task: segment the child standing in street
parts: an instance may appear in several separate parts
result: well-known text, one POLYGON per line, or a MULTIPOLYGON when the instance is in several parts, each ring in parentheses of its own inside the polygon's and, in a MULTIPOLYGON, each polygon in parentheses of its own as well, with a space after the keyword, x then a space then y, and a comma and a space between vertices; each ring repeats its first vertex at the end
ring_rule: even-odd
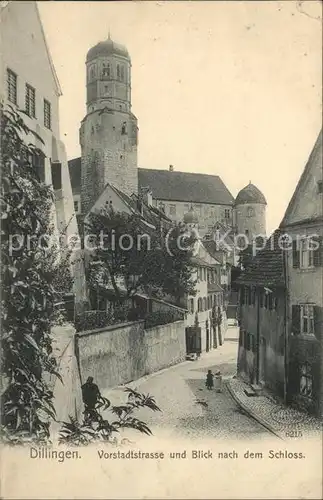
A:
POLYGON ((206 386, 208 390, 210 390, 212 389, 214 384, 213 383, 213 378, 214 376, 211 370, 208 370, 208 372, 206 378, 206 386))

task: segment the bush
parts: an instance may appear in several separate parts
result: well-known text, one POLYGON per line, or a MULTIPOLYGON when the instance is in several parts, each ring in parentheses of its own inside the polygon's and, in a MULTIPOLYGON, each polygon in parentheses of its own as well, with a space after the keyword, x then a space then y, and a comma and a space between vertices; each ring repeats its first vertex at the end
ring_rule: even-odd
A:
POLYGON ((108 325, 113 324, 114 320, 113 316, 105 311, 97 310, 93 310, 91 311, 87 311, 83 313, 76 315, 75 320, 75 327, 77 332, 85 331, 90 330, 102 328, 108 325))
POLYGON ((106 326, 120 323, 130 321, 137 321, 140 317, 140 311, 137 309, 132 309, 124 305, 122 305, 115 308, 114 311, 109 312, 101 310, 95 310, 87 311, 83 313, 77 315, 75 319, 75 327, 77 332, 103 328, 106 326))
POLYGON ((166 324, 181 320, 182 319, 182 315, 179 311, 173 310, 158 310, 160 311, 155 311, 148 314, 145 319, 145 329, 151 328, 155 326, 160 325, 166 324))

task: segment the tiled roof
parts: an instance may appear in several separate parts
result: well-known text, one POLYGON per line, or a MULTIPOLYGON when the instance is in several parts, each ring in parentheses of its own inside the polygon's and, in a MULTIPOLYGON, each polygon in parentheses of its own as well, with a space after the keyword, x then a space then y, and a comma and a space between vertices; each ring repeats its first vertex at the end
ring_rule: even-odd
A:
POLYGON ((205 174, 164 170, 138 168, 138 182, 140 187, 150 187, 152 192, 153 198, 160 200, 181 201, 187 202, 232 205, 235 200, 219 176, 205 174))
MULTIPOLYGON (((223 263, 225 251, 220 248, 216 241, 215 241, 211 239, 204 239, 203 241, 203 245, 207 251, 212 257, 216 259, 221 263, 223 263)), ((233 252, 231 256, 227 255, 226 258, 227 263, 232 264, 233 264, 233 252)), ((229 241, 225 240, 229 246, 231 246, 229 241)), ((232 251, 233 249, 233 241, 232 243, 232 251)))
POLYGON ((236 281, 238 284, 279 287, 284 286, 285 283, 284 278, 284 270, 283 257, 284 251, 278 243, 278 238, 283 232, 277 229, 268 240, 264 249, 259 251, 253 259, 248 269, 243 272, 236 281))
MULTIPOLYGON (((150 187, 154 199, 200 203, 204 203, 228 205, 233 205, 234 199, 229 191, 219 176, 204 174, 184 172, 138 168, 138 181, 139 187, 150 187)), ((71 183, 73 192, 80 192, 81 178, 81 158, 76 158, 68 161, 71 183)))
POLYGON ((265 198, 262 192, 254 185, 250 183, 242 189, 240 191, 237 196, 235 201, 235 205, 253 203, 262 204, 266 205, 267 203, 265 198))

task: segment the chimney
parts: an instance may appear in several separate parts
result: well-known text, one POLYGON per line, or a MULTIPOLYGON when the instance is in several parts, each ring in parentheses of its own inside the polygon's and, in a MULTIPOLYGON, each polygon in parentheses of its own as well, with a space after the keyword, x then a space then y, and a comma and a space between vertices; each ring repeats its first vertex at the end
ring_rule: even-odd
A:
POLYGON ((169 171, 172 172, 174 171, 174 166, 173 165, 169 165, 169 171))

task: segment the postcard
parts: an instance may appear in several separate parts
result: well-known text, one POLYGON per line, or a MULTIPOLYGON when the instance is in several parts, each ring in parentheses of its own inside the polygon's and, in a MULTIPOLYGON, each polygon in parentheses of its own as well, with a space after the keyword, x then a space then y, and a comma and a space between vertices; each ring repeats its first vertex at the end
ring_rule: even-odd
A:
POLYGON ((322 499, 323 317, 322 42, 322 4, 318 1, 126 1, 1 1, 1 300, 1 497, 5 499, 322 499))

